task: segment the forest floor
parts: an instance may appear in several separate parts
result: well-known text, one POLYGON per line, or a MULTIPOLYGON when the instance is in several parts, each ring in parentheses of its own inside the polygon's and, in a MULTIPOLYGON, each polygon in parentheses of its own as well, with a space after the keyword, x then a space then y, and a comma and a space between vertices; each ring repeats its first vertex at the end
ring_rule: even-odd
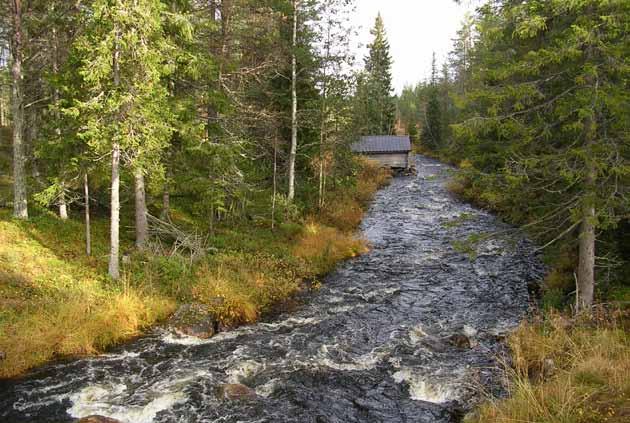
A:
MULTIPOLYGON (((193 302, 206 303, 225 328, 254 322, 262 317, 291 307, 297 295, 306 288, 307 282, 316 287, 320 277, 331 270, 340 261, 367 251, 367 243, 355 235, 355 230, 375 191, 388 183, 391 175, 368 164, 364 164, 355 184, 330 193, 330 206, 315 214, 298 218, 294 223, 284 223, 271 230, 266 223, 246 222, 218 225, 208 239, 214 252, 192 263, 183 255, 163 255, 150 252, 134 252, 132 234, 123 230, 122 249, 131 253, 124 263, 121 281, 113 281, 107 276, 108 246, 108 219, 94 217, 92 228, 92 256, 85 256, 84 229, 80 214, 64 222, 49 211, 38 209, 28 221, 15 221, 8 208, 0 209, 0 352, 0 377, 12 377, 51 360, 72 356, 100 353, 111 346, 137 336, 145 329, 167 318, 182 304, 193 302)), ((187 217, 174 209, 173 220, 187 217)))

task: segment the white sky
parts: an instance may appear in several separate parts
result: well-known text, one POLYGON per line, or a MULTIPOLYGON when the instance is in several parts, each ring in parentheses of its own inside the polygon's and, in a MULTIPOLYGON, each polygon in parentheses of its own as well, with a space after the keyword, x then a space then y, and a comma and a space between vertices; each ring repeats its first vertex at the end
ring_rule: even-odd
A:
POLYGON ((362 66, 367 44, 371 41, 370 30, 379 11, 384 20, 393 60, 393 75, 395 92, 399 94, 405 84, 414 84, 430 76, 432 51, 436 52, 438 64, 442 63, 452 46, 452 42, 466 11, 470 9, 469 0, 458 6, 453 0, 356 0, 357 9, 353 21, 359 32, 358 41, 363 47, 357 47, 357 64, 362 66))

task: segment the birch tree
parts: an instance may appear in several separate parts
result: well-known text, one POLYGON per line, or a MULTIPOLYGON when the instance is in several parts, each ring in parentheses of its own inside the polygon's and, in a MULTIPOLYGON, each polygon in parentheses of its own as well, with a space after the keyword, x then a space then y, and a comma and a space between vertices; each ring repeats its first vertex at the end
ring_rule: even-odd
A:
POLYGON ((12 86, 11 102, 12 106, 12 133, 13 155, 13 179, 14 189, 13 216, 19 219, 28 219, 27 183, 25 166, 26 162, 26 155, 24 143, 24 127, 25 121, 22 65, 24 44, 22 0, 9 0, 11 16, 11 27, 10 44, 12 60, 11 68, 12 86))

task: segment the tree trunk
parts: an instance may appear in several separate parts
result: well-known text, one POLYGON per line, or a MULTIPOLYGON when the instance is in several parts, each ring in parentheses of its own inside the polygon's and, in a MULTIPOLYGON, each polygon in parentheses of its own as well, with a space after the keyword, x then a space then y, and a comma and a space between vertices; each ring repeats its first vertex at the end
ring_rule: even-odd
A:
POLYGON ((293 0, 293 22, 292 45, 292 78, 291 82, 292 102, 292 109, 291 128, 292 126, 289 162, 289 179, 288 200, 293 202, 295 195, 295 166, 297 150, 297 134, 298 130, 297 125, 297 60, 296 56, 297 42, 298 0, 293 0))
POLYGON ((579 244, 579 260, 577 280, 577 304, 578 310, 587 310, 592 306, 594 295, 595 276, 594 272, 595 262, 595 227, 593 222, 595 219, 595 208, 590 205, 585 205, 583 209, 583 220, 581 224, 579 244))
POLYGON ((165 188, 162 195, 162 206, 161 219, 165 220, 169 220, 170 218, 170 194, 167 186, 165 188))
POLYGON ((22 72, 22 47, 23 37, 21 25, 22 25, 22 9, 21 0, 12 0, 13 10, 13 30, 11 38, 11 42, 13 62, 11 70, 12 74, 12 87, 13 151, 14 206, 13 216, 20 219, 28 219, 27 187, 27 183, 25 171, 25 165, 26 159, 25 155, 23 134, 24 122, 24 111, 22 81, 23 77, 22 72))
POLYGON ((120 148, 119 143, 115 142, 112 149, 111 178, 111 196, 110 229, 110 248, 109 271, 109 275, 115 280, 119 279, 120 275, 119 268, 119 231, 120 209, 119 193, 120 183, 119 177, 120 157, 120 148))
POLYGON ((135 227, 136 239, 135 244, 138 249, 142 249, 145 247, 148 236, 147 208, 146 203, 146 197, 144 180, 144 176, 141 170, 137 170, 134 172, 135 194, 135 227))
MULTIPOLYGON (((584 131, 586 152, 584 189, 582 209, 582 220, 580 229, 578 270, 577 279, 576 297, 577 311, 589 310, 593 303, 595 282, 595 271, 596 213, 595 206, 597 199, 597 170, 592 155, 597 133, 597 127, 596 123, 599 80, 597 76, 593 77, 589 75, 586 81, 594 86, 593 97, 591 108, 592 115, 586 117, 584 123, 584 131)), ((592 57, 592 51, 590 47, 586 51, 587 58, 592 57)))
MULTIPOLYGON (((119 234, 120 212, 120 200, 119 196, 120 182, 119 176, 120 160, 120 144, 115 140, 112 145, 111 180, 110 231, 110 245, 109 274, 114 280, 118 280, 120 276, 119 265, 119 234)), ((116 90, 120 85, 119 62, 118 33, 116 35, 112 64, 113 79, 116 90)))
POLYGON ((85 228, 86 250, 86 255, 89 256, 91 255, 91 233, 90 210, 90 197, 89 192, 88 175, 85 171, 84 178, 84 190, 85 212, 85 228))
MULTIPOLYGON (((52 59, 52 67, 54 75, 58 75, 59 71, 58 57, 59 53, 59 43, 57 35, 57 30, 55 26, 53 26, 52 31, 53 44, 52 59)), ((59 201, 59 215, 62 220, 68 220, 67 204, 65 192, 65 184, 62 178, 61 187, 61 191, 59 201)), ((55 133, 60 139, 61 135, 61 127, 60 129, 61 119, 59 109, 55 108, 55 133)), ((53 104, 58 107, 59 97, 59 90, 55 87, 53 90, 53 104)), ((61 178, 65 177, 62 170, 61 178)), ((53 12, 54 10, 54 4, 53 6, 53 12)))
POLYGON ((272 199, 271 222, 271 229, 274 230, 275 228, 275 215, 276 207, 277 185, 277 138, 274 138, 273 149, 274 147, 273 171, 273 188, 272 199))
POLYGON ((59 216, 61 220, 67 220, 68 218, 67 204, 65 190, 65 183, 62 182, 60 187, 61 193, 60 191, 59 204, 59 216))

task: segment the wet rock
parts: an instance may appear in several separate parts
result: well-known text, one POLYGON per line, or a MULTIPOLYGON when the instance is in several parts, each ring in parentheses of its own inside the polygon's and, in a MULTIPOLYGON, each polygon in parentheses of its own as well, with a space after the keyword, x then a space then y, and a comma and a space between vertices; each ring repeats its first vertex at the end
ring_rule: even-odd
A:
POLYGON ((431 336, 427 336, 421 341, 421 345, 435 352, 442 353, 447 351, 449 347, 442 339, 435 337, 431 336))
POLYGON ((218 387, 216 391, 216 394, 219 399, 226 400, 252 400, 257 398, 256 392, 252 389, 244 385, 240 384, 225 384, 218 387))
POLYGON ((449 343, 454 346, 461 349, 468 349, 472 348, 472 343, 469 337, 463 334, 454 334, 448 337, 448 339, 449 343))
POLYGON ((192 336, 204 339, 209 338, 216 334, 219 330, 219 324, 212 314, 209 306, 194 303, 181 306, 169 321, 169 326, 174 329, 177 333, 189 336, 192 336))
POLYGON ((556 371, 556 367, 555 363, 553 359, 548 358, 543 361, 542 368, 542 374, 543 378, 548 378, 552 376, 556 371))
POLYGON ((90 416, 84 417, 76 421, 76 423, 121 423, 120 421, 115 419, 103 416, 97 415, 92 415, 90 416))

